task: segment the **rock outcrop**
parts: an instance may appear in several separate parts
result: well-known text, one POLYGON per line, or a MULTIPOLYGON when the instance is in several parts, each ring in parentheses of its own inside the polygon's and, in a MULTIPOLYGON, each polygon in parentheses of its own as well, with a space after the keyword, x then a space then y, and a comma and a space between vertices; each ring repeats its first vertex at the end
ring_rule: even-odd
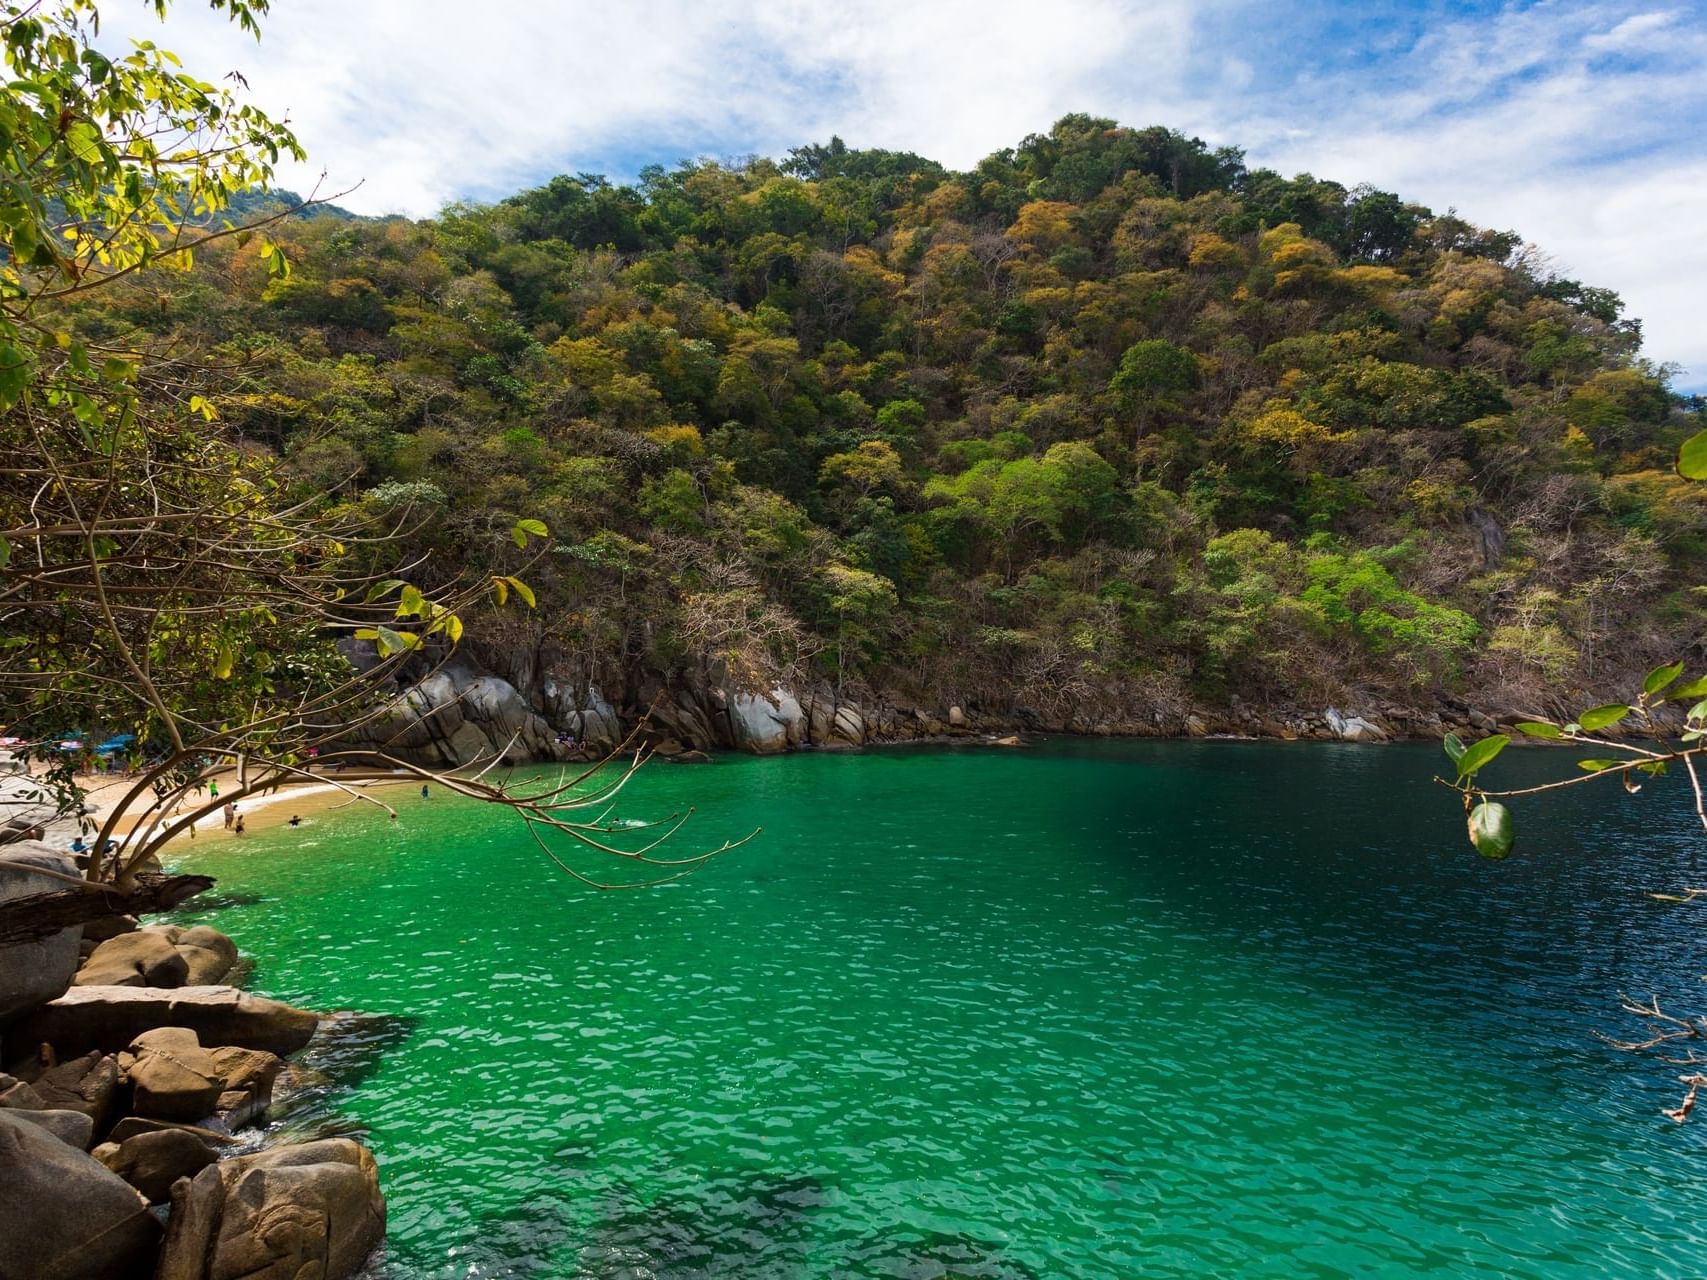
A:
POLYGON ((790 692, 779 688, 764 694, 739 694, 726 699, 731 744, 737 749, 760 754, 780 753, 801 744, 806 738, 806 720, 799 703, 790 692))
POLYGON ((195 1032, 183 1027, 161 1027, 138 1035, 117 1061, 132 1084, 132 1112, 138 1116, 162 1120, 195 1121, 212 1114, 224 1089, 224 1078, 217 1063, 201 1045, 195 1032))
POLYGON ((461 663, 453 663, 426 676, 403 695, 394 711, 351 734, 351 745, 380 748, 434 767, 459 767, 503 758, 518 762, 555 759, 562 753, 557 742, 558 731, 535 711, 510 683, 494 675, 482 674, 461 663))
POLYGON ((187 1129, 165 1128, 135 1134, 118 1143, 109 1143, 93 1153, 105 1166, 132 1186, 152 1204, 163 1203, 168 1199, 171 1187, 180 1178, 193 1177, 218 1158, 208 1144, 187 1129))
POLYGON ((273 1148, 208 1166, 193 1178, 172 1186, 170 1225, 156 1280, 252 1280, 342 1280, 356 1273, 384 1236, 385 1210, 374 1161, 368 1150, 345 1138, 273 1148))
MULTIPOLYGON (((79 958, 80 928, 65 928, 44 939, 0 948, 0 1027, 38 1005, 59 996, 70 986, 79 958)), ((75 877, 80 873, 73 859, 38 841, 21 841, 0 848, 0 902, 66 888, 64 882, 52 876, 32 873, 31 868, 75 877)))
POLYGON ((167 925, 122 932, 98 944, 75 977, 75 985, 158 987, 217 985, 230 972, 238 957, 236 946, 228 937, 206 926, 187 928, 167 925))
POLYGON ((63 1053, 123 1050, 142 1033, 161 1027, 185 1027, 195 1032, 201 1044, 260 1049, 283 1056, 305 1047, 319 1023, 318 1014, 222 985, 165 989, 112 986, 77 986, 22 1018, 8 1034, 8 1042, 30 1044, 51 1043, 63 1053))
POLYGON ((99 1162, 11 1110, 0 1110, 0 1214, 0 1280, 141 1280, 153 1271, 160 1227, 143 1196, 99 1162))

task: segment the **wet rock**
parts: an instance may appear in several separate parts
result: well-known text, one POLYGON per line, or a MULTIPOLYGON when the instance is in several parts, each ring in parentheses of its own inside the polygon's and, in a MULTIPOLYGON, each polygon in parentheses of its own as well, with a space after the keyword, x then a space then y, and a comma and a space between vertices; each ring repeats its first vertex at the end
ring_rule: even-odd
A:
POLYGON ((955 705, 948 708, 948 724, 952 727, 961 728, 966 726, 966 717, 962 707, 955 705))
POLYGON ((277 1147, 217 1164, 223 1195, 217 1232, 212 1238, 208 1273, 212 1280, 288 1280, 306 1276, 342 1280, 356 1273, 384 1236, 385 1210, 373 1157, 364 1147, 347 1139, 331 1139, 297 1145, 277 1147))
POLYGON ((225 986, 210 986, 163 989, 117 986, 77 986, 20 1020, 7 1039, 25 1043, 51 1043, 64 1052, 123 1049, 142 1032, 161 1027, 184 1027, 193 1030, 204 1045, 233 1045, 287 1055, 306 1046, 320 1020, 314 1013, 225 986))
POLYGON ((239 1140, 227 1134, 203 1126, 132 1116, 119 1120, 108 1136, 108 1144, 119 1144, 139 1134, 173 1130, 180 1130, 190 1133, 211 1147, 222 1147, 236 1144, 239 1140))
POLYGON ((157 1119, 190 1121, 211 1115, 225 1087, 217 1062, 200 1044, 194 1032, 180 1027, 163 1027, 137 1035, 126 1054, 120 1055, 119 1066, 129 1076, 133 1090, 132 1109, 135 1115, 157 1119))
POLYGON ((214 1107, 215 1114, 229 1130, 235 1130, 259 1121, 271 1104, 274 1084, 285 1065, 280 1058, 266 1051, 229 1047, 217 1047, 207 1051, 220 1074, 223 1087, 214 1107))
MULTIPOLYGON (((0 947, 0 1027, 40 1004, 60 996, 71 984, 79 959, 80 928, 65 928, 42 940, 0 947)), ((74 859, 37 840, 9 843, 0 853, 0 891, 0 902, 65 888, 64 882, 51 876, 15 868, 33 868, 75 877, 79 872, 74 859)))
POLYGON ((210 1146, 188 1130, 169 1128, 132 1135, 119 1144, 106 1143, 97 1156, 106 1167, 129 1183, 151 1203, 166 1202, 173 1183, 180 1178, 192 1177, 217 1159, 210 1146))
POLYGON ((144 1198, 133 1188, 84 1152, 24 1119, 18 1111, 0 1110, 0 1211, 0 1277, 12 1280, 49 1276, 54 1280, 121 1280, 149 1275, 161 1229, 144 1198))
POLYGON ((74 979, 77 986, 180 987, 185 984, 189 971, 187 962, 163 933, 155 930, 142 930, 119 935, 101 943, 74 979))

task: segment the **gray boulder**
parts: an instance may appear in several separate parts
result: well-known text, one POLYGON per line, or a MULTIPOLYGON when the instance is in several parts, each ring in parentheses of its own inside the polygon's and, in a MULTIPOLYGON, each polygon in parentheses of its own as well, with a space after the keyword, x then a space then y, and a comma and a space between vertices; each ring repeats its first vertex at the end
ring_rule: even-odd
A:
POLYGON ((164 933, 153 928, 118 935, 99 944, 74 979, 77 986, 179 987, 185 985, 189 970, 187 962, 164 933))
POLYGON ((195 1031, 202 1044, 262 1049, 283 1056, 304 1048, 320 1021, 315 1013, 224 986, 210 986, 163 989, 116 986, 77 986, 20 1020, 7 1038, 21 1044, 50 1043, 69 1054, 96 1049, 118 1052, 142 1033, 160 1027, 184 1027, 195 1031))
POLYGON ((0 1110, 0 1221, 0 1280, 137 1280, 150 1274, 161 1229, 143 1196, 82 1150, 78 1150, 11 1110, 0 1110))
POLYGON ((1330 707, 1324 713, 1324 718, 1332 735, 1344 741, 1359 742, 1384 742, 1388 740, 1388 734, 1376 725, 1360 717, 1343 715, 1337 708, 1330 707))
POLYGON ((82 1112, 60 1109, 15 1109, 12 1115, 39 1126, 63 1142, 81 1151, 88 1150, 93 1140, 94 1128, 93 1120, 82 1112))
MULTIPOLYGON (((80 928, 65 928, 44 939, 0 948, 0 1027, 35 1007, 63 994, 71 984, 79 960, 80 928)), ((0 848, 0 902, 66 888, 65 882, 48 875, 32 874, 31 867, 75 877, 79 871, 73 858, 37 841, 23 841, 0 848)))
POLYGON ((782 753, 804 740, 807 726, 800 704, 788 690, 777 688, 764 695, 738 694, 730 696, 727 701, 731 738, 735 748, 759 754, 782 753))

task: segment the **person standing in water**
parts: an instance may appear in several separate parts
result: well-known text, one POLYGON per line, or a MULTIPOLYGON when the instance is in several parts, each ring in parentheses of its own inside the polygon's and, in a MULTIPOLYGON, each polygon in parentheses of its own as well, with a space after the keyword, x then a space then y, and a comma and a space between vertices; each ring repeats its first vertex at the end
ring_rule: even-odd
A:
POLYGON ((245 817, 240 814, 235 817, 234 834, 242 837, 245 833, 245 817))
POLYGON ((429 785, 423 784, 420 791, 421 798, 424 800, 429 798, 429 785))
POLYGON ((233 802, 227 801, 223 808, 223 813, 224 827, 229 830, 233 827, 236 816, 236 807, 233 802))

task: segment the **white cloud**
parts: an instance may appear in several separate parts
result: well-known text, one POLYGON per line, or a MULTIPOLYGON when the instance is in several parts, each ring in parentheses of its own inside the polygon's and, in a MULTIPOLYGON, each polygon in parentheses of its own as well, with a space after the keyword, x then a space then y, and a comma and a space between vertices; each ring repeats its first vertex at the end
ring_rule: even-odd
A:
POLYGON ((1618 289, 1645 323, 1650 354, 1691 367, 1685 382, 1707 383, 1707 346, 1688 283, 1707 278, 1707 253, 1693 232, 1707 197, 1707 159, 1698 141, 1707 122, 1707 26, 1698 15, 1611 2, 1512 4, 1490 16, 1416 28, 1353 3, 1281 13, 1250 0, 869 0, 605 3, 576 0, 276 0, 259 47, 192 0, 180 0, 164 32, 135 5, 109 5, 107 36, 146 35, 176 49, 199 75, 241 69, 262 107, 289 113, 315 164, 281 177, 303 190, 326 168, 329 192, 362 181, 344 203, 360 211, 430 214, 449 198, 502 194, 565 170, 621 170, 637 156, 668 161, 698 152, 771 154, 839 132, 851 145, 905 148, 963 167, 1074 110, 1172 126, 1245 147, 1254 163, 1378 185, 1491 225, 1517 228, 1585 280, 1618 289))

